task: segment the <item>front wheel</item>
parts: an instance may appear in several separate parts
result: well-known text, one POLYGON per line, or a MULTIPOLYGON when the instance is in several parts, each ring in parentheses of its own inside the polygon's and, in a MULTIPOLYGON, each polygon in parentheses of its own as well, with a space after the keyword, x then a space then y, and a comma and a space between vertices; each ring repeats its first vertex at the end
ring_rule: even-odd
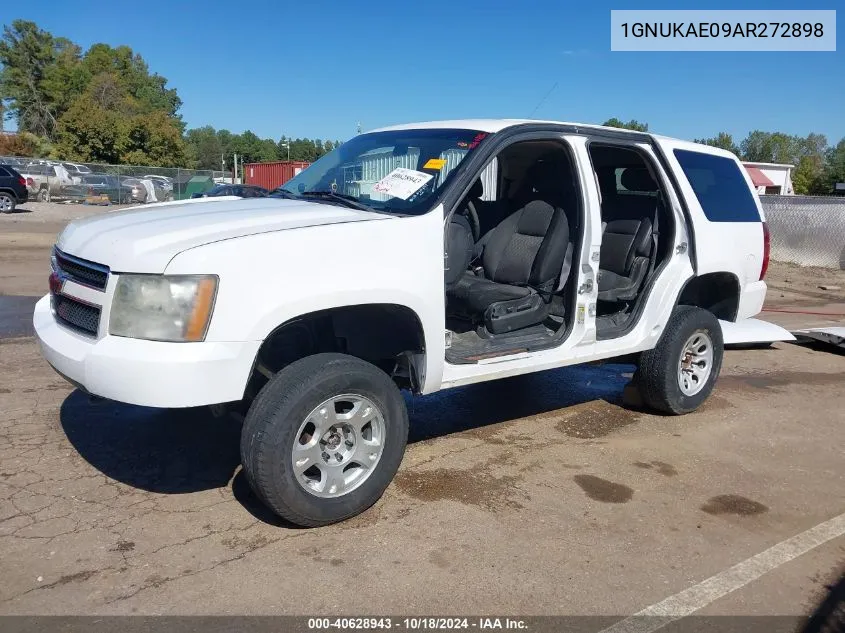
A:
POLYGON ((10 195, 4 192, 0 192, 0 213, 11 213, 14 211, 16 204, 16 200, 10 195))
POLYGON ((644 403, 661 412, 678 415, 694 411, 705 401, 712 391, 721 368, 723 353, 723 341, 721 327, 716 317, 709 311, 693 306, 678 306, 673 313, 656 347, 641 354, 639 368, 637 372, 637 383, 644 403))
POLYGON ((297 525, 314 527, 338 522, 363 512, 379 499, 398 470, 407 441, 408 419, 404 399, 389 376, 373 365, 357 358, 340 354, 317 354, 297 361, 280 371, 263 387, 247 413, 241 439, 242 465, 248 482, 259 498, 278 515, 297 525))

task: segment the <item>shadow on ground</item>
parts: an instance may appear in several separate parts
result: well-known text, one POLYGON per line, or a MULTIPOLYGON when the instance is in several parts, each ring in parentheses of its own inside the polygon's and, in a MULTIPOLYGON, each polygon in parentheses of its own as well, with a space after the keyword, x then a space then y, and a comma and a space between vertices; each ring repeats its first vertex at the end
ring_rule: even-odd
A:
MULTIPOLYGON (((241 424, 229 417, 214 418, 206 408, 161 410, 140 407, 107 401, 94 402, 80 391, 74 391, 62 404, 60 414, 61 424, 69 440, 80 455, 99 471, 111 478, 139 489, 162 494, 188 493, 227 486, 231 480, 234 497, 255 517, 270 524, 288 526, 268 511, 252 493, 242 473, 238 473, 241 424)), ((514 419, 540 414, 592 400, 603 400, 619 404, 624 385, 629 381, 633 366, 609 364, 566 368, 494 381, 445 391, 428 396, 407 399, 411 425, 409 442, 416 442, 514 419)))
POLYGON ((29 296, 14 296, 0 295, 0 339, 7 338, 30 336, 34 334, 32 322, 34 306, 41 297, 29 296))

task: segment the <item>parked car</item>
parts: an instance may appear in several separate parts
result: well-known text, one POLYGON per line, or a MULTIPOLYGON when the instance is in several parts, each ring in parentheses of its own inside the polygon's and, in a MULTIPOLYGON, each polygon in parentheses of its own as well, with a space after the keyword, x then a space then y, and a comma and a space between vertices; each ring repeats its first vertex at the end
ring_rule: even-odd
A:
POLYGON ((26 181, 23 177, 13 166, 6 164, 0 164, 0 212, 5 213, 9 213, 13 212, 17 205, 21 204, 27 201, 28 197, 28 190, 26 186, 26 181))
POLYGON ((85 165, 81 164, 64 162, 62 165, 68 172, 74 184, 78 184, 81 182, 82 176, 88 175, 93 173, 91 169, 85 165))
POLYGON ((173 182, 171 178, 165 176, 152 174, 143 176, 144 179, 148 179, 153 181, 156 186, 164 191, 168 191, 172 192, 173 188, 173 182))
POLYGON ((28 164, 18 170, 26 180, 30 196, 39 201, 49 201, 53 199, 62 199, 66 197, 66 189, 75 183, 65 167, 60 164, 52 164, 42 161, 28 164))
POLYGON ((408 432, 408 413, 400 389, 419 394, 570 365, 622 357, 638 366, 629 387, 649 408, 671 415, 697 410, 711 393, 721 368, 724 340, 771 326, 753 319, 765 300, 769 242, 763 211, 749 176, 735 155, 722 149, 645 133, 581 124, 504 120, 469 120, 399 126, 369 132, 350 139, 290 180, 271 197, 164 206, 73 221, 57 238, 49 293, 35 306, 34 327, 46 360, 77 387, 104 398, 156 408, 231 404, 248 409, 240 438, 243 473, 259 498, 277 514, 298 525, 319 526, 346 519, 367 509, 381 496, 400 466, 408 432))
POLYGON ((125 204, 133 201, 132 186, 127 184, 116 176, 107 174, 89 174, 81 177, 81 183, 68 186, 64 190, 64 196, 69 199, 80 201, 99 199, 116 204, 125 204))
POLYGON ((28 164, 32 160, 27 158, 13 157, 0 157, 0 164, 4 164, 12 167, 18 169, 28 164))
POLYGON ((121 178, 122 185, 130 189, 131 201, 142 203, 162 202, 171 200, 173 199, 172 186, 168 189, 163 188, 161 182, 155 179, 144 178, 121 178))
POLYGON ((227 196, 236 196, 244 198, 266 197, 270 192, 266 189, 255 185, 223 184, 214 187, 207 191, 199 193, 195 193, 190 197, 197 198, 227 196))

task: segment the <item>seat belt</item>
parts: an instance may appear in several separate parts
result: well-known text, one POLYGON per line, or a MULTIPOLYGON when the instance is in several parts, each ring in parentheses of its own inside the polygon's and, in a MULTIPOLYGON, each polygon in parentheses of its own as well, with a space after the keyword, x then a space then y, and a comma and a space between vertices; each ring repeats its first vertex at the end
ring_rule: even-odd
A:
POLYGON ((658 196, 657 196, 652 219, 652 229, 651 233, 652 243, 652 251, 649 258, 649 267, 645 278, 646 282, 650 277, 654 269, 657 255, 658 233, 658 210, 662 200, 662 192, 658 192, 658 196))
POLYGON ((559 292, 563 289, 565 285, 571 270, 572 261, 572 257, 574 249, 572 242, 568 243, 564 258, 558 283, 555 292, 559 292))

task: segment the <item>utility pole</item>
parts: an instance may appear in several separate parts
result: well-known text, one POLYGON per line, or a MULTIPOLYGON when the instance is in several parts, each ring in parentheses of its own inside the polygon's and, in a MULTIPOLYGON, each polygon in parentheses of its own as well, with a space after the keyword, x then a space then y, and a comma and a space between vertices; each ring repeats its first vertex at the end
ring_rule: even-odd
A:
POLYGON ((224 153, 221 153, 221 171, 224 172, 225 172, 225 160, 224 153))
POLYGON ((236 184, 237 172, 237 153, 234 153, 234 160, 233 171, 232 184, 236 184))

